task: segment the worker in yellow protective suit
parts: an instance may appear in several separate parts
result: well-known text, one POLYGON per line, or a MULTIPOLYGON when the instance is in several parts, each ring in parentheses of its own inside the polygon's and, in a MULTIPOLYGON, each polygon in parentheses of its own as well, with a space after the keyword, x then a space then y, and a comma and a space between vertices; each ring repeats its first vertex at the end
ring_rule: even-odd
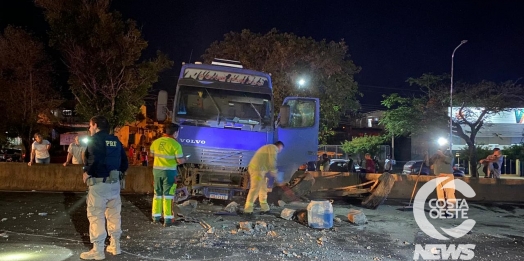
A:
POLYGON ((163 212, 164 224, 165 227, 172 225, 175 218, 172 211, 172 206, 177 185, 176 184, 176 178, 178 174, 177 169, 178 164, 183 164, 185 160, 181 146, 176 139, 178 137, 179 129, 179 125, 172 123, 167 125, 166 125, 163 137, 156 139, 152 144, 150 148, 151 155, 154 157, 153 169, 154 181, 154 196, 152 206, 152 218, 154 223, 159 223, 163 212))
POLYGON ((269 206, 267 203, 267 191, 268 193, 266 178, 266 174, 269 174, 275 177, 277 176, 277 155, 284 147, 283 142, 278 141, 273 144, 264 145, 256 151, 248 166, 248 170, 250 177, 250 188, 247 197, 244 209, 244 215, 248 218, 253 218, 254 201, 258 198, 261 209, 261 214, 265 214, 269 212, 269 206))

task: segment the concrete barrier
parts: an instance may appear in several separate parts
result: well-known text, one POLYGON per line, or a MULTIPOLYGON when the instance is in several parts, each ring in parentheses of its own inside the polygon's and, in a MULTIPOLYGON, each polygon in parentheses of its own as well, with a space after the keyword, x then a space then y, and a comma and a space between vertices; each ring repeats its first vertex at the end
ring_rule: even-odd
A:
MULTIPOLYGON (((35 164, 29 166, 25 163, 8 163, 0 162, 0 190, 27 191, 58 191, 79 192, 87 190, 87 185, 83 183, 81 166, 77 165, 70 165, 65 167, 61 164, 47 164, 49 165, 35 164)), ((122 193, 153 193, 153 182, 152 167, 133 166, 127 171, 126 182, 126 187, 122 193)))
MULTIPOLYGON (((485 178, 471 178, 465 177, 460 179, 469 184, 475 192, 476 196, 467 200, 480 202, 484 201, 489 202, 524 202, 524 179, 518 178, 487 179, 485 178)), ((355 179, 354 175, 348 173, 326 172, 313 172, 312 174, 316 180, 312 188, 312 191, 331 188, 350 186, 355 184, 355 179)), ((391 199, 399 199, 409 201, 413 191, 417 176, 415 175, 402 175, 394 174, 395 183, 388 197, 391 199)), ((437 177, 434 176, 421 175, 419 179, 415 193, 428 181, 437 177)), ((371 173, 367 173, 364 180, 377 180, 381 174, 371 173)), ((460 192, 456 191, 456 197, 464 198, 460 192)), ((436 199, 436 191, 429 196, 436 199)))
MULTIPOLYGON (((45 165, 35 164, 30 167, 25 163, 10 163, 0 162, 0 190, 25 191, 58 191, 79 192, 86 191, 87 187, 82 181, 82 171, 80 166, 71 165, 66 167, 60 164, 51 164, 45 165)), ((524 179, 501 179, 469 178, 460 178, 472 187, 476 194, 470 201, 513 202, 524 202, 524 179)), ((153 176, 151 167, 131 166, 127 172, 125 193, 153 193, 153 176)), ((330 172, 314 172, 313 175, 317 181, 313 186, 313 190, 326 187, 341 187, 353 185, 355 181, 353 176, 348 173, 341 174, 330 172)), ((416 175, 394 175, 396 182, 388 198, 409 200, 416 180, 416 175)), ((436 177, 422 175, 417 186, 417 191, 426 182, 436 177)), ((366 180, 377 180, 381 174, 366 174, 366 180)), ((457 191, 457 197, 462 196, 457 191)))
MULTIPOLYGON (((475 197, 467 200, 469 201, 507 202, 524 202, 524 179, 499 179, 473 178, 466 177, 462 178, 458 178, 468 183, 476 193, 475 197)), ((397 199, 410 199, 417 177, 416 175, 394 175, 396 180, 395 184, 388 198, 397 199)), ((437 177, 435 176, 426 176, 424 175, 420 177, 415 193, 428 181, 437 177)), ((381 174, 367 174, 365 178, 372 180, 377 179, 381 174)), ((458 190, 456 193, 457 197, 464 197, 458 190)), ((431 195, 436 198, 436 192, 431 195)))

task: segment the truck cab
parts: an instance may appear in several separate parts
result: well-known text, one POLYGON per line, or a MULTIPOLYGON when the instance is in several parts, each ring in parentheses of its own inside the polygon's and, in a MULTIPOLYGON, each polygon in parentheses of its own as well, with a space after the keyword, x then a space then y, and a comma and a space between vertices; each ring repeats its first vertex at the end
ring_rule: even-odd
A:
POLYGON ((170 111, 172 121, 180 125, 178 141, 182 146, 184 154, 188 156, 185 164, 179 168, 179 177, 183 185, 188 187, 192 194, 202 194, 209 198, 229 200, 236 195, 243 195, 248 188, 249 178, 247 167, 256 150, 262 146, 281 140, 286 146, 278 157, 279 174, 288 179, 301 164, 315 159, 318 146, 319 100, 315 98, 286 97, 277 116, 274 110, 271 76, 266 73, 245 69, 236 61, 217 59, 211 64, 183 64, 177 84, 173 110, 164 108, 167 104, 167 93, 160 92, 156 117, 161 121, 167 118, 166 111, 170 111))

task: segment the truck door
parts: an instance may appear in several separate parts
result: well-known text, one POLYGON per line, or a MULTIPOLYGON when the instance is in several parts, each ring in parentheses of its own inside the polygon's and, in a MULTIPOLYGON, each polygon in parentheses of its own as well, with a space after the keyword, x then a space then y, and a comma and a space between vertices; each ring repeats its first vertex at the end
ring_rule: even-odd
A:
POLYGON ((278 156, 278 162, 279 172, 284 172, 284 181, 288 181, 299 166, 308 162, 317 160, 319 124, 319 99, 315 98, 289 97, 284 100, 277 122, 277 128, 275 140, 279 140, 283 142, 285 147, 278 156))

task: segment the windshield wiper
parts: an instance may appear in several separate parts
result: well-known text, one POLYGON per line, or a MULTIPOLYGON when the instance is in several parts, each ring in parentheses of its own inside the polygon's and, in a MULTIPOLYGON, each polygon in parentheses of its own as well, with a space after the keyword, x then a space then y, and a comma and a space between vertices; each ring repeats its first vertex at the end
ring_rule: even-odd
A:
POLYGON ((262 124, 263 126, 262 117, 260 113, 256 108, 253 103, 251 103, 250 99, 244 94, 245 97, 248 98, 247 100, 251 106, 255 111, 259 117, 259 124, 262 124))
POLYGON ((211 95, 207 89, 206 87, 205 89, 207 94, 208 94, 214 105, 217 110, 218 113, 217 118, 217 124, 220 124, 220 110, 217 103, 216 103, 214 99, 211 95))

